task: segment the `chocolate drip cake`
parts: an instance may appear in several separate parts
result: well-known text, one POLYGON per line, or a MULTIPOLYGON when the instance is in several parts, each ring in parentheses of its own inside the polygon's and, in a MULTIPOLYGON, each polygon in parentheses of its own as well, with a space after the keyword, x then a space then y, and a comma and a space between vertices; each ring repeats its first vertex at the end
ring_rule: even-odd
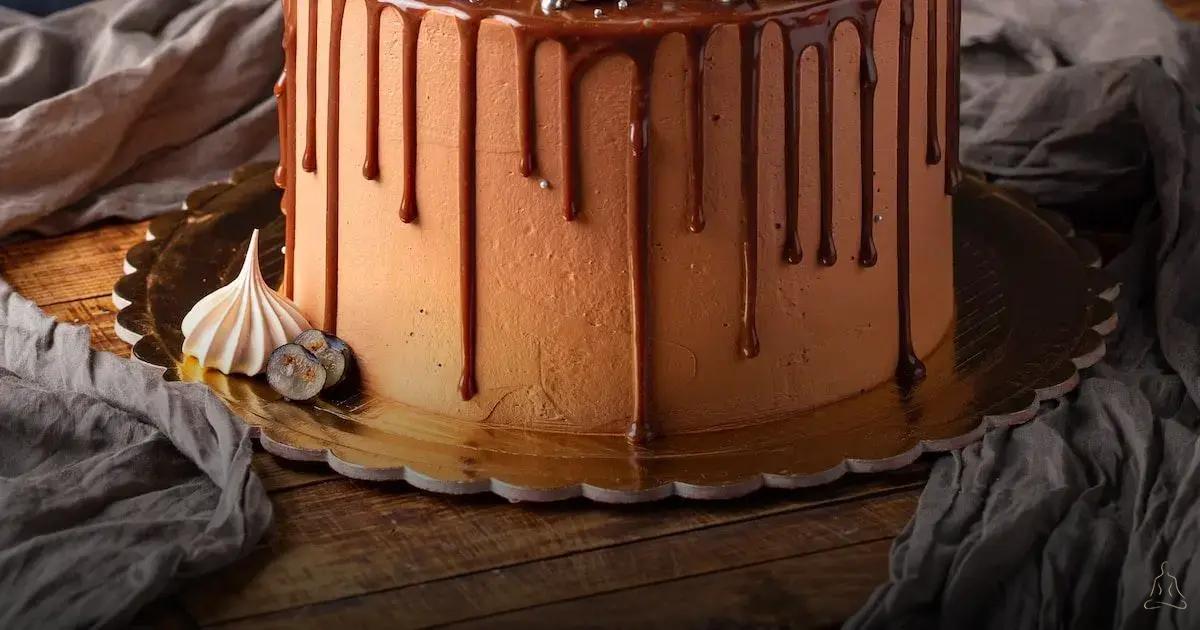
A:
POLYGON ((283 155, 277 174, 287 219, 285 291, 313 324, 345 339, 357 352, 364 386, 377 395, 466 422, 583 434, 624 434, 642 444, 656 435, 715 430, 780 419, 888 383, 911 388, 924 376, 921 360, 943 341, 953 318, 951 192, 957 180, 958 0, 624 0, 612 2, 481 0, 284 0, 286 69, 277 87, 283 155))

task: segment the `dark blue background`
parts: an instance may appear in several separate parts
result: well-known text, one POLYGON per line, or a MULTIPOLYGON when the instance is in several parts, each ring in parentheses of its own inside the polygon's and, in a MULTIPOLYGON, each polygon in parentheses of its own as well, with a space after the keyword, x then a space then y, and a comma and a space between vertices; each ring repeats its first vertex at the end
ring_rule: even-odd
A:
POLYGON ((83 4, 88 0, 0 0, 0 6, 6 7, 37 15, 45 15, 81 4, 83 4))

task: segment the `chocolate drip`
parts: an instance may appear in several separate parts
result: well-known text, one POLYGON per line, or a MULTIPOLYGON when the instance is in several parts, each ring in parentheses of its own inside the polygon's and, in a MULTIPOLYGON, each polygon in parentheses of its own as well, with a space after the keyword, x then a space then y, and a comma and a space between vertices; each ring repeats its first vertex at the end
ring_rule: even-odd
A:
POLYGON ((757 330, 758 252, 758 152, 760 60, 762 26, 747 23, 739 28, 741 48, 741 70, 742 182, 743 230, 742 239, 743 295, 739 344, 742 355, 748 359, 759 355, 760 345, 757 330))
MULTIPOLYGON (((273 88, 273 92, 276 102, 279 130, 286 130, 287 118, 286 87, 288 78, 285 66, 273 88)), ((280 152, 280 159, 274 174, 273 181, 277 188, 284 188, 286 184, 286 173, 287 165, 286 148, 281 143, 280 152)))
POLYGON ((534 58, 537 42, 527 37, 524 29, 517 27, 514 31, 517 65, 517 73, 519 136, 521 157, 519 167, 520 174, 525 177, 531 176, 536 168, 535 140, 536 128, 536 117, 533 86, 534 80, 534 58))
MULTIPOLYGON (((577 145, 579 135, 578 112, 575 103, 579 79, 593 63, 602 58, 602 53, 611 52, 608 47, 591 43, 583 43, 577 38, 563 41, 560 87, 560 113, 561 136, 562 189, 563 216, 566 221, 573 221, 578 215, 580 207, 578 196, 579 165, 577 145)), ((619 52, 632 53, 622 48, 615 48, 619 52)))
POLYGON ((307 61, 308 65, 306 86, 307 98, 306 107, 307 111, 305 148, 302 165, 305 171, 312 173, 316 171, 316 131, 317 79, 317 58, 318 40, 317 36, 318 16, 318 6, 316 0, 309 0, 308 7, 307 50, 307 61))
POLYGON ((413 223, 418 215, 416 196, 417 143, 416 100, 417 74, 417 47, 424 11, 405 8, 401 13, 403 21, 402 46, 402 83, 404 178, 404 188, 400 211, 400 220, 405 223, 413 223))
POLYGON ((578 175, 575 151, 577 132, 577 119, 574 105, 575 89, 574 79, 577 63, 570 48, 565 46, 562 55, 560 86, 560 119, 561 139, 560 148, 562 176, 561 186, 562 190, 563 216, 566 221, 573 221, 577 213, 576 186, 578 175))
POLYGON ((927 93, 926 97, 927 105, 927 141, 926 162, 932 165, 941 161, 941 151, 938 134, 937 88, 938 78, 938 41, 937 8, 938 0, 926 0, 928 21, 927 32, 927 93))
POLYGON ((295 119, 296 111, 295 94, 297 33, 295 0, 282 0, 284 31, 283 44, 285 61, 277 92, 280 121, 280 163, 276 173, 275 184, 283 189, 281 208, 285 216, 285 265, 283 294, 290 298, 294 297, 294 264, 295 258, 292 254, 295 250, 295 174, 296 148, 295 119))
POLYGON ((910 131, 912 35, 914 19, 913 0, 901 0, 901 18, 900 29, 897 167, 897 253, 899 332, 899 360, 896 372, 897 379, 902 386, 909 387, 921 381, 925 375, 925 367, 915 353, 911 323, 910 251, 911 247, 910 220, 910 131))
POLYGON ((832 67, 834 24, 830 25, 827 39, 816 46, 819 58, 819 86, 818 90, 819 110, 819 174, 821 187, 820 200, 820 239, 818 251, 818 263, 827 266, 833 266, 837 260, 837 254, 833 232, 832 122, 833 115, 832 94, 833 71, 832 67))
POLYGON ((961 62, 960 40, 961 34, 961 0, 949 0, 951 6, 949 19, 948 38, 948 57, 946 119, 946 141, 945 188, 946 194, 953 194, 962 179, 959 150, 960 125, 960 96, 961 62))
POLYGON ((459 191, 460 271, 462 342, 462 372, 459 385, 459 390, 463 400, 470 400, 478 391, 475 373, 476 320, 476 239, 475 220, 476 216, 475 197, 476 164, 475 153, 476 131, 476 73, 477 44, 479 24, 473 20, 458 20, 458 27, 460 38, 459 97, 459 191))
POLYGON ((649 217, 650 188, 649 183, 649 111, 650 83, 655 50, 652 42, 644 43, 627 51, 635 66, 635 74, 630 96, 629 127, 629 154, 627 168, 627 188, 629 215, 629 254, 631 301, 631 324, 634 350, 633 359, 634 392, 633 421, 628 434, 629 439, 636 444, 645 444, 653 434, 650 419, 649 329, 649 270, 648 255, 650 222, 649 217))
POLYGON ((874 104, 878 77, 873 50, 875 14, 873 9, 858 26, 861 46, 860 53, 860 148, 861 170, 860 180, 861 190, 861 211, 859 264, 864 267, 872 267, 877 264, 878 256, 873 234, 874 214, 874 104))
POLYGON ((865 2, 858 5, 844 5, 832 11, 825 22, 810 24, 802 20, 784 20, 785 197, 786 203, 783 261, 796 265, 803 259, 798 232, 798 213, 799 207, 797 151, 800 139, 797 128, 799 112, 795 95, 799 89, 799 76, 803 52, 811 47, 818 54, 818 160, 820 191, 820 237, 817 262, 827 267, 836 264, 837 254, 833 228, 833 76, 834 40, 837 28, 843 22, 850 22, 857 30, 860 42, 860 81, 861 239, 859 254, 860 265, 871 267, 878 261, 873 237, 874 165, 874 96, 878 79, 873 50, 874 25, 878 4, 865 2))
POLYGON ((565 220, 571 221, 578 215, 578 119, 574 102, 579 80, 590 66, 608 52, 626 55, 634 63, 634 78, 630 93, 627 172, 627 191, 630 291, 630 313, 632 337, 633 401, 632 420, 626 437, 635 444, 646 444, 654 433, 650 416, 651 398, 649 343, 649 212, 650 194, 649 171, 649 111, 650 83, 658 38, 624 40, 619 48, 584 44, 577 40, 563 42, 560 91, 560 111, 562 130, 563 208, 565 220))
POLYGON ((366 120, 366 150, 363 167, 363 176, 369 180, 376 180, 379 176, 379 120, 380 74, 379 70, 380 56, 380 34, 383 10, 386 5, 376 0, 366 0, 367 18, 367 64, 366 77, 367 81, 366 120))
MULTIPOLYGON (((877 0, 842 0, 809 12, 783 6, 776 13, 753 4, 694 15, 686 21, 658 21, 636 14, 643 9, 631 5, 623 21, 562 20, 524 12, 514 3, 496 6, 446 0, 457 23, 461 45, 459 75, 459 213, 462 368, 459 389, 464 401, 476 395, 477 285, 476 167, 478 34, 482 19, 501 17, 515 29, 521 175, 537 171, 534 61, 538 43, 551 37, 563 45, 560 97, 563 215, 570 222, 580 213, 577 82, 590 65, 609 53, 630 58, 636 71, 630 94, 627 175, 630 294, 634 396, 629 439, 642 444, 653 434, 650 336, 650 85, 657 46, 666 35, 681 33, 687 42, 684 82, 686 150, 689 156, 686 229, 700 233, 707 223, 703 207, 703 93, 705 50, 712 30, 719 24, 734 24, 739 28, 741 64, 742 205, 741 232, 742 295, 739 351, 748 359, 761 352, 757 331, 759 209, 758 202, 761 53, 763 29, 774 21, 784 32, 785 188, 787 221, 783 260, 794 265, 803 258, 799 232, 799 84, 802 52, 812 46, 818 54, 820 221, 819 264, 834 265, 837 259, 833 230, 833 43, 836 26, 847 19, 857 26, 860 40, 861 266, 873 266, 878 258, 874 241, 874 101, 878 80, 873 49, 877 0)), ((428 7, 420 0, 367 0, 367 144, 362 173, 368 179, 379 178, 380 87, 379 82, 381 15, 387 5, 398 9, 402 22, 404 190, 400 218, 407 223, 416 220, 416 123, 417 47, 421 24, 428 7)), ((911 74, 914 0, 901 0, 897 167, 897 260, 900 343, 897 379, 912 384, 924 377, 924 367, 914 351, 911 326, 910 213, 911 74)), ((338 261, 340 67, 345 0, 332 0, 325 159, 326 209, 325 328, 336 330, 338 261)), ((286 129, 276 181, 286 188, 283 205, 287 217, 288 295, 295 256, 296 70, 296 0, 285 0, 285 70, 276 88, 281 129, 286 129)), ((946 190, 957 182, 959 0, 951 1, 946 98, 946 190)), ((316 171, 317 0, 309 0, 306 137, 302 168, 316 171)), ((940 161, 937 132, 937 0, 929 0, 928 161, 940 161)))
POLYGON ((705 218, 703 210, 703 170, 704 166, 703 145, 703 82, 704 52, 711 32, 702 34, 690 33, 686 35, 686 59, 684 91, 684 97, 687 108, 685 112, 686 138, 686 149, 689 156, 688 171, 688 206, 687 225, 689 230, 694 233, 702 232, 705 226, 705 218))
MULTIPOLYGON (((332 0, 332 5, 328 92, 327 101, 328 129, 326 143, 326 244, 324 329, 332 333, 336 332, 337 326, 339 227, 339 210, 340 84, 342 35, 346 0, 332 0)), ((310 27, 310 31, 317 30, 314 22, 310 27)))
POLYGON ((798 227, 799 199, 798 164, 799 137, 798 124, 799 110, 797 106, 796 94, 799 90, 800 74, 800 62, 804 47, 793 41, 795 30, 793 29, 783 35, 783 74, 785 127, 784 139, 785 197, 785 240, 783 250, 783 261, 789 264, 798 264, 802 261, 803 253, 799 240, 798 227))

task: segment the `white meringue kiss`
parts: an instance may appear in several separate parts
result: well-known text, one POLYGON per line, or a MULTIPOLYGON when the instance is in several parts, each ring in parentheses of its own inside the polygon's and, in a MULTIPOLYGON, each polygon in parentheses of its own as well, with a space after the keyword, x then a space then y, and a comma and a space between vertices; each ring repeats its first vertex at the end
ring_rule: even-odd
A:
POLYGON ((195 357, 203 366, 216 369, 226 374, 236 373, 255 375, 263 371, 273 350, 289 342, 301 332, 311 327, 294 305, 267 285, 262 276, 258 261, 259 230, 253 232, 242 270, 234 281, 203 298, 192 308, 183 320, 182 331, 185 337, 183 348, 185 354, 195 357))

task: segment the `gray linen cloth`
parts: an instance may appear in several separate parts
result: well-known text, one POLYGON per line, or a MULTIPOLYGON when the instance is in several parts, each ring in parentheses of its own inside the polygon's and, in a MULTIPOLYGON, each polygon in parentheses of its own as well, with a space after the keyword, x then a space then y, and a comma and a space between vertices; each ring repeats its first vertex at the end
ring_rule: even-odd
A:
MULTIPOLYGON (((250 468, 252 450, 245 427, 203 386, 165 383, 155 371, 105 353, 91 352, 87 328, 54 322, 0 279, 0 628, 73 628, 118 626, 128 622, 142 606, 183 578, 211 571, 246 554, 270 526, 271 507, 263 487, 250 468)), ((238 164, 275 156, 275 119, 270 87, 281 66, 281 13, 276 0, 102 0, 41 19, 0 7, 0 239, 17 231, 57 233, 107 217, 137 219, 177 208, 184 195, 197 185, 225 178, 238 164)))
POLYGON ((282 66, 282 15, 278 0, 102 0, 42 18, 0 8, 0 171, 0 237, 20 229, 55 234, 107 217, 140 219, 178 208, 182 194, 203 184, 225 179, 233 169, 251 160, 272 159, 277 155, 277 126, 271 88, 282 66))
POLYGON ((892 548, 890 579, 846 626, 857 629, 896 628, 1200 628, 1200 571, 1191 567, 1200 549, 1200 212, 1200 117, 1196 114, 1198 29, 1178 22, 1155 0, 967 0, 964 15, 963 162, 1069 213, 1078 225, 1110 230, 1133 226, 1133 244, 1109 266, 1124 284, 1117 306, 1121 327, 1108 341, 1108 358, 1087 373, 1078 393, 1059 403, 1048 404, 1038 419, 1022 427, 990 432, 983 441, 937 461, 914 518, 892 548))

